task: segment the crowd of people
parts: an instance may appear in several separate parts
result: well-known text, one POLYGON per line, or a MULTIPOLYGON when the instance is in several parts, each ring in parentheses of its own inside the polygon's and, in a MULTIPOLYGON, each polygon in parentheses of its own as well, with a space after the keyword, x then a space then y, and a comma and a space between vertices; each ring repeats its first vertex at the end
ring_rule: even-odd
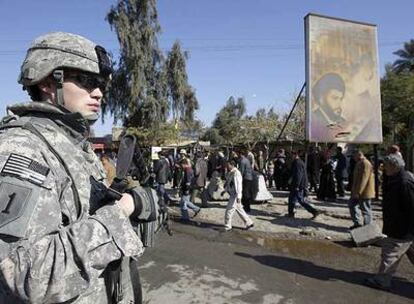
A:
MULTIPOLYGON (((250 215, 252 211, 251 206, 255 199, 259 190, 259 176, 263 178, 266 186, 274 191, 287 191, 288 203, 286 216, 294 219, 296 208, 300 205, 312 215, 312 220, 322 213, 307 198, 311 193, 318 200, 328 203, 339 200, 347 203, 352 221, 352 230, 372 223, 372 200, 376 197, 374 171, 374 165, 361 150, 353 150, 346 156, 341 146, 322 150, 318 147, 311 146, 306 155, 298 150, 293 150, 288 153, 283 149, 279 149, 274 158, 266 158, 261 150, 255 154, 247 149, 229 152, 227 158, 222 151, 205 152, 197 151, 191 154, 182 148, 176 156, 170 151, 161 151, 153 164, 152 172, 158 195, 168 203, 175 201, 165 190, 166 184, 170 183, 171 188, 176 188, 181 196, 179 202, 182 221, 190 221, 189 208, 192 212, 192 216, 196 217, 202 209, 209 207, 209 201, 215 199, 208 190, 209 181, 217 185, 217 180, 222 181, 222 186, 214 188, 220 197, 228 200, 223 221, 224 231, 232 231, 232 220, 234 213, 238 214, 244 223, 247 230, 255 226, 250 215), (197 198, 201 198, 201 205, 196 203, 197 198)), ((380 265, 378 274, 366 280, 366 284, 374 288, 390 289, 392 276, 405 253, 414 264, 414 175, 405 169, 405 163, 398 146, 394 145, 388 149, 387 154, 380 163, 380 189, 383 200, 383 233, 388 236, 384 241, 380 265)), ((114 173, 113 162, 110 157, 104 155, 101 159, 109 179, 114 173)))
MULTIPOLYGON (((228 199, 224 220, 224 231, 232 230, 232 217, 236 211, 245 223, 245 229, 252 229, 251 206, 264 184, 277 190, 289 190, 287 216, 294 218, 296 206, 301 205, 315 218, 321 213, 305 198, 311 190, 319 200, 328 201, 345 196, 345 190, 350 191, 349 207, 354 229, 372 222, 371 200, 375 197, 374 169, 372 164, 362 151, 354 151, 348 162, 340 147, 336 147, 336 153, 331 153, 332 149, 321 151, 316 147, 311 149, 305 158, 301 151, 292 151, 288 154, 281 148, 274 157, 243 149, 229 153, 179 150, 178 156, 162 150, 152 167, 152 176, 158 195, 146 185, 135 185, 128 189, 119 183, 112 188, 112 180, 119 177, 115 167, 116 155, 103 155, 100 163, 89 142, 90 126, 99 119, 99 109, 112 72, 112 65, 106 49, 81 36, 62 32, 54 32, 40 36, 33 41, 22 64, 19 82, 32 99, 30 103, 11 105, 0 126, 1 205, 0 228, 0 303, 75 303, 142 303, 142 293, 137 258, 142 255, 157 227, 164 220, 160 216, 166 208, 165 204, 173 200, 165 185, 169 183, 181 193, 180 206, 182 220, 187 222, 217 197, 228 199), (202 203, 199 207, 194 201, 199 195, 202 203)), ((370 286, 382 289, 390 289, 392 277, 404 253, 414 264, 414 175, 405 169, 405 163, 397 146, 392 146, 383 162, 382 194, 383 198, 383 233, 388 236, 383 243, 380 267, 377 274, 365 282, 370 286)))
MULTIPOLYGON (((376 197, 373 163, 365 157, 363 152, 359 150, 352 151, 348 157, 343 153, 343 148, 339 146, 322 150, 318 147, 311 146, 306 154, 299 150, 287 152, 283 149, 279 149, 274 158, 265 157, 263 151, 254 152, 244 149, 231 151, 226 157, 222 151, 205 152, 199 151, 190 152, 182 148, 175 156, 172 150, 164 150, 160 152, 152 167, 153 176, 158 195, 168 203, 176 200, 168 195, 165 189, 166 184, 170 183, 172 189, 177 189, 181 195, 180 204, 183 222, 189 220, 188 208, 192 210, 196 216, 202 207, 208 207, 208 201, 213 199, 207 190, 208 181, 214 179, 223 180, 223 190, 230 195, 229 206, 234 206, 235 210, 241 210, 233 201, 239 202, 234 196, 239 196, 243 212, 250 213, 252 204, 259 190, 258 181, 261 175, 267 187, 274 190, 289 191, 287 216, 295 217, 295 207, 300 205, 312 214, 312 218, 316 218, 320 213, 306 198, 312 192, 317 200, 332 202, 345 197, 345 190, 350 192, 348 204, 353 224, 350 229, 357 228, 372 222, 371 200, 376 197), (195 204, 197 196, 201 199, 200 207, 195 204), (235 174, 236 169, 240 174, 235 174), (240 180, 242 186, 238 186, 240 180)), ((115 176, 114 159, 115 155, 103 155, 101 159, 110 181, 115 176)), ((392 146, 388 152, 402 157, 397 146, 392 146)), ((226 215, 225 226, 231 228, 226 215)), ((245 215, 239 212, 242 218, 246 219, 245 215)), ((250 226, 250 221, 246 220, 246 225, 250 226)))
MULTIPOLYGON (((224 231, 232 231, 232 220, 234 213, 238 214, 244 223, 247 230, 255 226, 250 215, 252 211, 251 206, 257 196, 259 176, 264 179, 266 187, 274 191, 287 191, 288 203, 286 216, 294 219, 296 208, 300 205, 315 218, 321 213, 307 198, 311 193, 318 200, 328 203, 337 202, 347 203, 352 223, 351 230, 373 223, 372 208, 372 200, 377 197, 374 174, 374 163, 360 150, 349 151, 347 156, 340 146, 322 150, 318 147, 311 146, 306 154, 294 149, 288 153, 283 149, 279 149, 274 158, 266 158, 261 150, 255 153, 246 149, 230 152, 226 158, 222 151, 207 152, 197 151, 191 154, 182 148, 176 157, 169 151, 161 151, 158 159, 154 161, 153 170, 154 181, 159 195, 167 202, 175 201, 166 193, 165 186, 168 183, 182 195, 179 201, 182 221, 190 221, 189 209, 193 211, 193 218, 203 209, 209 207, 209 201, 218 198, 228 199, 223 221, 224 231), (213 197, 208 189, 209 182, 216 185, 218 179, 223 185, 213 190, 223 193, 213 197), (197 196, 202 200, 200 206, 196 202, 197 196)), ((414 175, 405 169, 405 162, 398 146, 390 146, 379 163, 378 182, 378 189, 382 197, 383 219, 383 234, 387 236, 383 240, 380 266, 377 274, 365 280, 366 285, 379 289, 388 290, 392 287, 392 277, 405 253, 414 265, 414 175)), ((102 161, 109 179, 114 173, 109 156, 102 156, 102 161)))
MULTIPOLYGON (((374 165, 361 150, 353 150, 347 158, 340 146, 322 151, 317 147, 311 147, 306 156, 299 151, 292 151, 288 154, 281 148, 274 159, 265 159, 261 150, 255 155, 246 149, 239 152, 234 151, 226 158, 222 152, 204 154, 197 151, 193 166, 185 150, 179 151, 184 175, 181 183, 183 196, 180 203, 183 219, 188 220, 187 208, 193 209, 195 217, 200 211, 200 207, 208 206, 208 195, 205 187, 207 182, 215 173, 226 180, 225 189, 229 196, 224 218, 224 231, 232 230, 231 220, 236 211, 245 224, 247 230, 255 225, 249 215, 257 190, 257 174, 264 177, 269 188, 289 191, 287 217, 294 217, 296 206, 300 205, 311 214, 313 220, 321 213, 306 198, 312 191, 318 200, 329 202, 341 199, 348 204, 351 219, 353 223, 350 230, 372 223, 372 200, 376 197, 374 171, 374 165), (194 204, 196 196, 201 193, 202 203, 199 208, 194 204), (345 199, 346 191, 349 191, 349 198, 345 199), (189 201, 188 190, 192 193, 189 201)), ((383 199, 383 233, 388 236, 384 240, 378 274, 366 280, 366 284, 372 287, 386 290, 391 287, 392 277, 401 259, 405 253, 414 264, 414 175, 405 169, 405 163, 397 145, 393 145, 389 149, 379 168, 381 172, 379 180, 383 199)))

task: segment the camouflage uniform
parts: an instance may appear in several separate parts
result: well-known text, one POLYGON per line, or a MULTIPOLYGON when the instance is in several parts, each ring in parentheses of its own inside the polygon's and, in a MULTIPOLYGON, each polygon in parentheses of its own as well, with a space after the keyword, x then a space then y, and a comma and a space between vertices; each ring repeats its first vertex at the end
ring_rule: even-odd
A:
MULTIPOLYGON (((100 162, 86 138, 88 127, 86 119, 79 114, 66 112, 60 107, 44 102, 33 102, 8 108, 18 118, 0 126, 0 304, 23 303, 114 303, 110 296, 112 286, 108 284, 109 263, 121 263, 120 286, 122 298, 118 303, 134 303, 133 288, 130 272, 130 259, 140 256, 143 252, 142 243, 121 208, 115 203, 102 206, 103 193, 100 182, 105 182, 105 174, 100 162)), ((22 77, 36 77, 36 69, 28 70, 22 77)))
MULTIPOLYGON (((118 260, 123 256, 129 257, 140 256, 143 252, 143 247, 128 219, 116 204, 99 207, 101 197, 99 191, 94 186, 97 181, 102 181, 106 178, 102 167, 89 143, 79 132, 79 122, 72 113, 64 115, 56 106, 36 102, 10 108, 16 114, 24 114, 21 119, 29 118, 35 127, 64 159, 64 165, 44 141, 30 131, 19 127, 3 130, 0 136, 0 187, 2 203, 0 235, 0 268, 2 276, 0 291, 0 303, 10 303, 9 292, 16 293, 20 298, 33 303, 58 303, 75 299, 75 303, 108 303, 103 272, 110 262, 118 260), (12 154, 18 159, 26 159, 32 162, 32 169, 27 169, 27 177, 17 169, 15 174, 3 168, 12 167, 9 159, 12 154), (3 199, 9 197, 17 192, 9 207, 3 199), (57 119, 50 119, 43 117, 53 115, 57 119), (70 123, 76 124, 78 130, 74 130, 70 123), (70 116, 67 121, 63 122, 65 116, 70 116)), ((124 279, 124 303, 132 303, 130 276, 126 268, 124 279)))

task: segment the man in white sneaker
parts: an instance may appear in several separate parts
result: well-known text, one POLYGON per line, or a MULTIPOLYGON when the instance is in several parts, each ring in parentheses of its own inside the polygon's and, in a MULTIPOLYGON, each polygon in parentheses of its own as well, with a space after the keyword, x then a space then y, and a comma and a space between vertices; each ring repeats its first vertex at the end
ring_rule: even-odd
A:
POLYGON ((242 187, 243 181, 242 176, 239 170, 237 169, 235 161, 232 160, 227 163, 228 170, 229 172, 227 176, 226 186, 226 190, 230 196, 229 201, 226 208, 225 217, 225 231, 229 231, 233 228, 231 222, 234 212, 236 211, 242 219, 246 225, 246 231, 254 226, 253 222, 250 218, 245 211, 241 202, 242 194, 242 187))

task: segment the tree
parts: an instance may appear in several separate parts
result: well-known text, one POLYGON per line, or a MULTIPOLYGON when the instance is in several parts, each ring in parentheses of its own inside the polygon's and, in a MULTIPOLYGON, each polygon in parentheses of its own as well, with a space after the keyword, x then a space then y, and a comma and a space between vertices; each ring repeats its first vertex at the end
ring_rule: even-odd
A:
POLYGON ((167 122, 163 123, 160 123, 158 127, 156 128, 135 127, 131 127, 127 128, 126 133, 135 135, 140 145, 144 147, 153 146, 158 146, 175 143, 175 139, 177 135, 177 131, 173 122, 167 122))
POLYGON ((219 130, 213 127, 209 128, 208 128, 201 138, 204 141, 211 141, 209 142, 213 145, 220 145, 225 143, 225 141, 221 135, 219 134, 219 130))
POLYGON ((394 62, 392 67, 393 67, 394 72, 398 73, 409 72, 411 73, 414 72, 414 39, 412 39, 408 42, 404 43, 404 45, 403 49, 396 50, 393 54, 394 54, 400 57, 400 59, 398 59, 394 62))
MULTIPOLYGON (((301 96, 298 101, 294 110, 285 128, 281 138, 288 139, 294 141, 301 141, 305 139, 306 110, 306 106, 305 97, 301 96)), ((290 107, 293 107, 297 97, 297 93, 292 95, 292 99, 288 103, 290 107)), ((281 129, 285 123, 288 117, 289 113, 284 113, 281 123, 281 129)))
POLYGON ((270 142, 276 140, 277 136, 279 133, 281 126, 279 119, 279 115, 275 112, 273 108, 270 108, 268 112, 263 107, 256 112, 255 116, 247 116, 241 120, 241 130, 239 140, 243 143, 247 145, 249 149, 254 149, 254 148, 258 142, 265 142, 269 145, 270 142))
POLYGON ((199 109, 199 105, 198 101, 196 97, 195 90, 189 85, 188 84, 185 92, 184 95, 184 114, 181 118, 184 123, 189 124, 190 124, 190 126, 194 119, 195 111, 199 109))
POLYGON ((202 138, 203 140, 207 140, 214 144, 229 144, 227 145, 241 144, 246 145, 249 149, 253 149, 258 142, 263 141, 269 144, 272 141, 276 139, 282 124, 279 119, 279 115, 271 107, 266 113, 266 109, 262 108, 257 110, 256 114, 252 116, 246 115, 246 107, 244 98, 239 98, 236 100, 232 95, 227 101, 225 106, 217 113, 212 125, 205 133, 202 138))
MULTIPOLYGON (((289 138, 295 141, 301 141, 305 139, 305 128, 306 120, 305 116, 306 110, 305 97, 301 96, 299 100, 285 129, 284 134, 289 138)), ((286 114, 283 120, 285 120, 288 114, 286 114)), ((292 104, 294 102, 292 99, 292 104)))
POLYGON ((385 74, 381 81, 382 116, 383 120, 383 131, 385 139, 385 144, 389 145, 390 144, 398 143, 405 145, 411 136, 413 129, 412 127, 414 123, 413 119, 414 115, 414 77, 408 73, 397 73, 394 69, 394 65, 387 65, 385 74))
POLYGON ((109 110, 116 120, 120 119, 127 125, 142 127, 151 127, 167 119, 168 111, 167 95, 164 75, 161 67, 163 58, 163 54, 159 48, 157 36, 161 30, 158 20, 158 15, 156 7, 156 0, 119 0, 117 5, 111 7, 107 19, 112 29, 116 31, 120 47, 120 57, 107 98, 108 102, 103 111, 109 110))
POLYGON ((241 120, 245 114, 246 110, 246 107, 244 98, 240 97, 236 100, 232 95, 227 101, 225 106, 216 114, 216 118, 213 122, 212 127, 218 130, 219 134, 223 139, 226 144, 233 145, 238 142, 238 139, 240 135, 241 120))
POLYGON ((193 89, 188 83, 188 78, 186 68, 186 61, 188 58, 188 53, 182 51, 179 41, 176 41, 173 45, 171 50, 168 54, 165 66, 168 86, 168 94, 170 102, 170 106, 174 120, 182 120, 190 123, 194 118, 194 112, 199 108, 198 102, 193 89))
MULTIPOLYGON (((108 91, 105 95, 107 102, 103 107, 103 114, 110 112, 114 117, 115 122, 120 121, 127 127, 135 128, 137 132, 142 135, 142 139, 149 143, 151 139, 159 143, 163 137, 162 132, 166 132, 166 136, 171 135, 170 125, 175 126, 183 122, 190 127, 194 121, 194 115, 199 106, 195 91, 188 83, 186 68, 187 52, 182 52, 179 41, 175 42, 166 59, 158 44, 158 37, 161 32, 156 5, 156 0, 118 0, 117 4, 112 6, 107 16, 107 20, 117 35, 120 46, 120 56, 118 62, 113 63, 114 71, 112 81, 108 91), (172 122, 168 122, 171 113, 173 117, 172 122)), ((174 138, 178 138, 179 129, 174 128, 176 134, 174 138)))

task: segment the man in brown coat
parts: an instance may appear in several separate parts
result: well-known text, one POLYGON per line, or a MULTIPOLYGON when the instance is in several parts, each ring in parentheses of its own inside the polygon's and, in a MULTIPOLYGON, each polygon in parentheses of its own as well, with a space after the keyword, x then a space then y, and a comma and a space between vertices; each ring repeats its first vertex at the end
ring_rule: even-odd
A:
POLYGON ((354 159, 356 162, 355 168, 353 174, 353 180, 351 192, 351 197, 349 204, 350 214, 354 224, 350 229, 353 229, 361 226, 370 224, 372 220, 371 199, 375 197, 375 184, 373 168, 372 164, 365 157, 361 151, 356 151, 354 154, 354 159), (362 212, 362 218, 360 217, 362 212))

